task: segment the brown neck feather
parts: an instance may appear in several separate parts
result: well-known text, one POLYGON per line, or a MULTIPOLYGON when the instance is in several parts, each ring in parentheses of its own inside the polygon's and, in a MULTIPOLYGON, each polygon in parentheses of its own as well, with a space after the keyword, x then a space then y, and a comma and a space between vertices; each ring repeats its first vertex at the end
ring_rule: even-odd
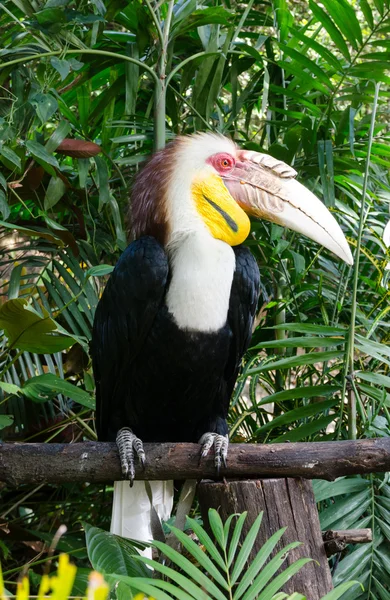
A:
POLYGON ((169 184, 173 176, 175 165, 174 156, 178 142, 174 141, 164 149, 154 154, 137 176, 131 193, 131 207, 129 207, 129 217, 131 217, 131 229, 136 239, 144 235, 151 235, 163 245, 167 243, 170 232, 167 211, 167 200, 169 184))

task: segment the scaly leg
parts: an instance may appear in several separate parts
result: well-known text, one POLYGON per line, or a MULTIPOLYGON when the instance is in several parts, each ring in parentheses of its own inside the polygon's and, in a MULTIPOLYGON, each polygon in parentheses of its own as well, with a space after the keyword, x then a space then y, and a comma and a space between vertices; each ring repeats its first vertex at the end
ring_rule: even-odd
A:
POLYGON ((212 446, 214 446, 215 454, 215 465, 218 475, 220 470, 221 464, 226 468, 227 464, 227 457, 229 441, 228 435, 223 435, 209 432, 204 434, 199 441, 202 447, 201 451, 200 460, 206 456, 207 456, 212 446))
POLYGON ((130 428, 124 427, 119 430, 117 434, 116 441, 120 457, 122 474, 125 478, 130 480, 130 487, 132 487, 135 476, 135 454, 137 455, 142 468, 144 468, 146 459, 142 441, 134 434, 130 428))

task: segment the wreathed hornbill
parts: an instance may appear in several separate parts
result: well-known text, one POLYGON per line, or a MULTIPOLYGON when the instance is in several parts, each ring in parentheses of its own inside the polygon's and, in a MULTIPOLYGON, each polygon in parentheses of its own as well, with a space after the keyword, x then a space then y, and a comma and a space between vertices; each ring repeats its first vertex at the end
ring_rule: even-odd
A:
MULTIPOLYGON (((260 278, 257 264, 249 250, 241 245, 250 233, 250 222, 246 213, 286 226, 307 236, 332 251, 346 262, 352 265, 352 256, 346 240, 337 222, 321 201, 294 179, 297 173, 289 166, 267 155, 240 149, 228 138, 209 133, 177 138, 164 149, 156 153, 138 176, 132 191, 132 220, 135 238, 121 256, 110 278, 97 308, 93 331, 92 353, 97 395, 97 432, 100 440, 118 441, 123 473, 133 482, 135 453, 142 463, 145 459, 142 442, 201 442, 203 457, 214 445, 216 468, 226 461, 228 444, 227 411, 242 357, 249 344, 259 293, 260 278)), ((126 537, 144 540, 151 539, 150 518, 150 491, 146 494, 144 482, 137 482, 131 490, 127 482, 115 482, 112 531, 126 537)), ((153 506, 162 518, 167 518, 172 506, 172 485, 168 482, 152 482, 153 506)))

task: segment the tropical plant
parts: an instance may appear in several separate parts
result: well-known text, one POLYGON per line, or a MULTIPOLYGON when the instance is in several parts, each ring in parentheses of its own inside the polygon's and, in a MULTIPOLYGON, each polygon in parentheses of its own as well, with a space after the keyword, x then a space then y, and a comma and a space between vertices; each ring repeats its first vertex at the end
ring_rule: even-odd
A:
MULTIPOLYGON (((272 600, 282 600, 288 596, 277 591, 301 568, 312 559, 303 557, 280 571, 290 552, 301 544, 295 541, 282 548, 279 543, 286 529, 282 528, 271 536, 248 564, 262 521, 263 513, 259 514, 242 542, 241 537, 247 514, 231 515, 224 524, 216 510, 210 509, 208 514, 211 531, 215 542, 197 520, 188 518, 188 526, 194 532, 191 536, 172 526, 171 530, 186 552, 186 556, 166 543, 154 541, 152 545, 159 551, 160 560, 154 560, 138 555, 131 556, 129 542, 95 527, 87 526, 87 546, 92 566, 104 573, 107 581, 122 585, 118 598, 138 592, 151 596, 156 600, 169 600, 174 597, 180 600, 272 600), (141 568, 145 564, 148 568, 139 576, 129 576, 127 569, 141 568), (161 578, 155 578, 156 571, 161 578), (194 534, 198 542, 193 539, 194 534)), ((356 589, 356 582, 347 582, 325 596, 322 600, 338 600, 347 589, 356 589)), ((305 600, 304 596, 295 593, 289 600, 305 600)))

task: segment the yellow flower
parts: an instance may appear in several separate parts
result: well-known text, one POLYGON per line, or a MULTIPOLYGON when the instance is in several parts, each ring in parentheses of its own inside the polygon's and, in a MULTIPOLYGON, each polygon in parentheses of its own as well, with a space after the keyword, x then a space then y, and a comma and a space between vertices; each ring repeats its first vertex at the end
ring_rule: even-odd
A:
POLYGON ((109 587, 100 573, 93 571, 89 577, 89 582, 87 592, 87 600, 106 600, 109 591, 109 587))
POLYGON ((29 600, 29 581, 27 576, 24 576, 22 580, 18 582, 17 587, 17 591, 16 596, 17 600, 29 600))
POLYGON ((156 600, 151 597, 148 597, 142 593, 140 593, 136 595, 133 600, 156 600))

